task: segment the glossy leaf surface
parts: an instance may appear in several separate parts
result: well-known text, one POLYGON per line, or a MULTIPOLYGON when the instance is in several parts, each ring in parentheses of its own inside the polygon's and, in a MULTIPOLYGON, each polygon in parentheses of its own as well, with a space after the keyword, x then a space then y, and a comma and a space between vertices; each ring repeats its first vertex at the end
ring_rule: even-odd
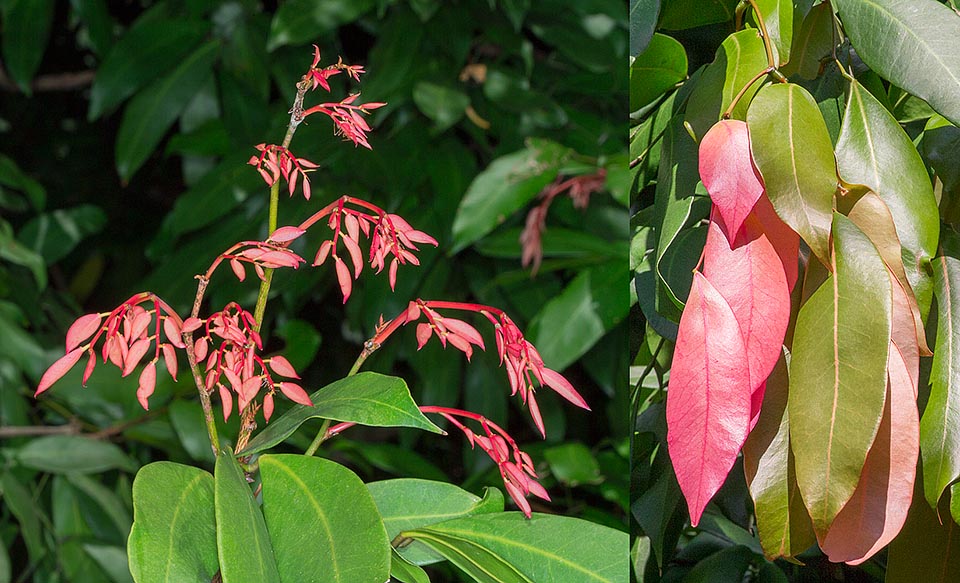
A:
POLYGON ((883 412, 886 390, 886 365, 890 338, 891 296, 890 281, 880 255, 867 237, 846 216, 834 214, 834 236, 833 272, 800 309, 795 330, 790 375, 789 409, 791 446, 795 456, 798 485, 820 539, 824 536, 833 520, 852 495, 858 483, 866 456, 875 438, 883 412))
POLYGON ((667 35, 655 33, 644 51, 638 55, 630 66, 630 110, 634 111, 648 104, 679 82, 686 78, 688 64, 685 49, 678 41, 667 35))
POLYGON ((403 379, 371 372, 362 372, 330 384, 310 395, 314 407, 296 406, 272 421, 251 440, 241 454, 246 455, 267 449, 282 442, 308 420, 314 418, 323 418, 374 426, 392 426, 413 427, 437 433, 443 432, 421 413, 410 395, 408 387, 403 379))
POLYGON ((713 126, 701 140, 699 147, 699 171, 700 177, 723 221, 726 226, 731 240, 739 233, 744 221, 763 193, 763 186, 759 174, 753 166, 750 150, 749 134, 746 123, 739 120, 722 120, 713 126))
POLYGON ((362 481, 350 470, 332 461, 300 455, 264 455, 260 460, 263 500, 263 512, 281 579, 285 581, 300 581, 315 580, 333 583, 349 583, 361 581, 387 581, 390 570, 390 546, 384 526, 373 500, 362 481))
POLYGON ((215 471, 215 485, 216 539, 223 583, 280 583, 280 577, 274 557, 274 552, 263 515, 253 496, 243 472, 230 451, 218 454, 215 471))
POLYGON ((789 84, 775 84, 766 87, 758 93, 747 114, 747 122, 750 129, 751 150, 770 199, 779 216, 800 235, 824 264, 829 264, 829 237, 832 219, 833 197, 837 185, 836 165, 831 141, 821 114, 812 96, 800 86, 789 84))
POLYGON ((782 65, 790 60, 793 33, 794 29, 794 0, 757 0, 756 5, 763 18, 765 26, 770 38, 774 51, 775 58, 778 65, 782 65))
POLYGON ((114 469, 121 469, 133 472, 137 465, 116 445, 110 442, 72 435, 50 435, 34 439, 16 452, 14 459, 22 466, 46 472, 57 473, 77 472, 84 473, 96 473, 114 469))
POLYGON ((960 34, 960 16, 946 6, 933 0, 835 0, 833 5, 840 15, 845 30, 858 54, 866 64, 880 75, 924 100, 936 110, 955 124, 960 124, 960 54, 956 44, 960 34), (889 42, 894 37, 899 42, 889 42))
POLYGON ((749 367, 745 358, 746 350, 735 315, 726 301, 704 276, 697 272, 680 323, 667 394, 667 443, 676 476, 687 502, 692 524, 696 525, 706 505, 722 484, 731 468, 746 437, 750 415, 750 397, 751 391, 749 367))

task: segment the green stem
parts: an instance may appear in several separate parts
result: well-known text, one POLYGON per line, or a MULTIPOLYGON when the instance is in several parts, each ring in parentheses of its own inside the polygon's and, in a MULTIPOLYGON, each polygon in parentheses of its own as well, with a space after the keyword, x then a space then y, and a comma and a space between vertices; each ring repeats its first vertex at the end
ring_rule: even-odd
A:
MULTIPOLYGON (((264 279, 261 281, 254 313, 255 329, 258 333, 262 325, 262 322, 271 285, 274 269, 267 267, 264 271, 264 279)), ((273 233, 277 229, 278 217, 279 185, 279 180, 271 186, 269 202, 268 227, 268 235, 273 233)), ((292 132, 288 129, 288 135, 292 137, 292 132)))
MULTIPOLYGON (((368 341, 345 377, 355 376, 365 361, 379 346, 372 341, 368 341)), ((310 445, 305 452, 305 455, 312 456, 323 442, 326 440, 326 433, 330 424, 331 419, 325 419, 323 425, 310 445)))
POLYGON ((307 456, 313 456, 316 451, 326 438, 326 434, 331 423, 331 419, 324 419, 323 423, 319 431, 313 441, 304 453, 307 456))

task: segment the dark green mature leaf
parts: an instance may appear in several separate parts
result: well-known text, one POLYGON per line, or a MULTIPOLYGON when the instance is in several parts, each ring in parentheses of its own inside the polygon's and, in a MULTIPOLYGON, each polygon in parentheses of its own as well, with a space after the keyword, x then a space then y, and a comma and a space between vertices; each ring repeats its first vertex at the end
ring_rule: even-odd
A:
POLYGON ((771 42, 777 64, 782 65, 790 60, 793 34, 794 30, 794 0, 757 0, 756 5, 762 17, 771 42))
POLYGON ((623 283, 626 260, 619 262, 612 262, 582 271, 563 291, 548 302, 535 317, 528 331, 529 338, 537 348, 547 366, 556 370, 563 370, 588 351, 604 334, 625 318, 629 310, 628 288, 623 283))
POLYGON ((318 36, 327 34, 341 25, 355 20, 377 4, 375 0, 332 0, 321 2, 310 0, 292 0, 282 4, 274 16, 266 49, 272 51, 287 44, 298 44, 316 40, 318 36))
POLYGON ((163 582, 208 583, 219 570, 217 550, 214 479, 208 472, 193 467, 162 461, 144 466, 137 474, 133 486, 134 521, 127 545, 127 551, 130 570, 137 583, 163 582))
POLYGON ((19 524, 19 529, 28 553, 32 562, 37 562, 46 554, 47 550, 43 541, 41 522, 43 514, 39 504, 32 498, 28 489, 10 472, 4 472, 0 477, 0 490, 5 507, 8 508, 19 524))
POLYGON ((132 25, 108 53, 99 67, 91 91, 88 118, 91 122, 112 111, 123 101, 145 86, 172 70, 200 45, 210 29, 209 23, 193 20, 158 18, 142 18, 132 25))
POLYGON ((780 71, 786 76, 797 74, 806 79, 815 79, 820 73, 822 59, 830 55, 833 44, 834 28, 833 13, 831 7, 827 2, 812 8, 806 15, 798 31, 794 36, 791 51, 791 59, 780 71))
POLYGON ((532 581, 561 581, 627 583, 629 567, 628 553, 629 537, 627 533, 579 519, 553 515, 536 514, 530 519, 525 519, 519 511, 462 518, 400 533, 404 536, 425 542, 439 552, 446 555, 448 547, 459 547, 460 553, 470 553, 469 545, 476 546, 516 569, 532 581))
POLYGON ((263 510, 280 574, 284 581, 321 581, 333 583, 379 582, 388 580, 390 571, 390 546, 384 526, 373 499, 362 481, 350 470, 332 461, 300 455, 264 455, 259 462, 263 488, 263 510))
MULTIPOLYGON (((686 120, 692 127, 698 141, 717 122, 736 96, 755 75, 767 67, 767 60, 763 42, 756 29, 745 29, 727 37, 718 49, 714 60, 705 70, 691 93, 686 109, 686 120)), ((749 87, 731 113, 733 119, 745 119, 751 100, 760 88, 761 84, 758 80, 749 87)))
POLYGON ((645 51, 654 34, 660 9, 660 0, 631 0, 629 7, 630 45, 630 55, 636 56, 645 51))
POLYGON ((127 508, 116 493, 97 480, 87 475, 76 473, 68 473, 65 478, 75 488, 91 498, 111 521, 118 532, 126 534, 131 530, 132 518, 127 508))
POLYGON ((960 526, 949 518, 951 501, 941 500, 935 511, 924 501, 920 491, 927 488, 918 477, 911 506, 905 523, 900 533, 889 545, 885 583, 909 583, 926 582, 947 583, 960 579, 960 526))
POLYGON ((430 583, 429 578, 424 570, 420 567, 409 562, 401 556, 395 548, 391 548, 391 561, 390 576, 402 583, 430 583))
POLYGON ((680 43, 671 37, 656 32, 645 50, 637 56, 630 67, 630 110, 635 111, 648 104, 679 82, 686 78, 688 66, 686 51, 680 43))
POLYGON ((544 451, 544 457, 549 465, 551 474, 561 483, 573 487, 583 484, 598 483, 603 480, 598 462, 593 453, 586 445, 580 442, 574 442, 554 446, 544 451))
POLYGON ((154 150, 168 130, 186 107, 191 99, 207 80, 219 53, 220 41, 214 40, 207 43, 182 60, 172 72, 150 84, 127 105, 117 136, 116 149, 116 167, 121 179, 126 181, 136 172, 154 150))
POLYGON ((931 508, 935 508, 945 488, 960 476, 960 255, 955 236, 945 234, 942 254, 933 260, 933 276, 938 315, 936 341, 930 381, 931 386, 930 395, 921 418, 920 437, 924 490, 925 497, 931 508))
POLYGON ((42 257, 15 239, 10 224, 0 220, 0 259, 28 268, 32 273, 39 289, 44 289, 47 284, 47 276, 46 265, 42 257))
MULTIPOLYGON (((12 577, 10 561, 6 546, 0 544, 0 583, 9 583, 12 581, 12 577)), ((420 581, 415 583, 421 583, 420 581)))
POLYGON ((559 144, 545 140, 530 139, 525 149, 497 158, 475 178, 462 199, 453 223, 453 247, 450 253, 456 253, 488 233, 514 213, 536 197, 539 192, 556 178, 561 164, 572 154, 571 150, 559 144))
POLYGON ((429 533, 425 533, 420 536, 422 542, 429 545, 478 583, 535 583, 514 566, 498 555, 471 541, 429 533))
POLYGON ((854 223, 836 212, 833 223, 834 252, 830 264, 833 272, 800 309, 795 330, 789 380, 790 445, 795 457, 797 482, 819 537, 824 535, 835 517, 855 491, 867 453, 878 431, 886 394, 886 366, 891 316, 891 285, 887 270, 876 248, 854 223))
POLYGON ((839 14, 845 30, 858 54, 868 66, 887 80, 924 100, 938 112, 956 124, 960 124, 960 54, 956 44, 960 34, 960 16, 946 6, 933 0, 836 0, 832 4, 839 14))
POLYGON ((849 98, 836 150, 836 159, 840 175, 846 182, 865 185, 878 194, 890 210, 902 248, 903 262, 907 277, 917 297, 924 318, 930 306, 932 290, 926 267, 936 251, 940 222, 936 199, 924 164, 911 140, 887 109, 857 82, 853 81, 850 87, 849 98))
POLYGON ((280 578, 274 556, 274 552, 263 515, 254 498, 242 470, 231 452, 227 451, 218 455, 215 470, 215 481, 216 539, 223 583, 280 583, 280 578))
POLYGON ((3 6, 3 27, 2 44, 4 65, 8 73, 24 93, 31 94, 31 82, 42 60, 48 41, 53 18, 55 4, 54 0, 8 0, 3 6))
MULTIPOLYGON (((414 529, 453 519, 472 515, 503 512, 505 499, 498 488, 485 488, 483 499, 456 486, 445 482, 417 479, 402 478, 369 483, 367 487, 377 505, 389 538, 393 540, 401 531, 414 529)), ((439 562, 443 558, 420 543, 414 542, 399 549, 401 557, 417 566, 439 562)))
POLYGON ((100 208, 93 205, 86 204, 67 209, 61 209, 35 216, 18 232, 18 239, 29 248, 41 255, 47 264, 51 264, 68 255, 81 240, 100 231, 107 221, 107 216, 100 208))
POLYGON ((403 379, 371 372, 363 372, 334 382, 311 394, 313 407, 297 406, 270 422, 265 429, 254 437, 239 455, 249 455, 269 448, 282 442, 306 421, 313 418, 323 418, 366 425, 386 427, 411 427, 438 433, 444 433, 422 414, 410 395, 409 389, 403 379))
POLYGON ((740 583, 743 579, 746 572, 757 556, 748 548, 738 545, 729 547, 712 554, 705 559, 697 563, 684 579, 684 583, 740 583))
POLYGON ((461 91, 442 85, 423 81, 414 86, 412 95, 414 102, 422 113, 434 122, 436 131, 441 132, 456 124, 463 116, 466 109, 470 103, 469 97, 461 91))
POLYGON ((677 30, 697 27, 709 24, 733 21, 737 0, 671 0, 663 3, 660 16, 659 27, 670 30, 677 30))
POLYGON ((71 5, 76 11, 78 18, 86 27, 86 33, 89 45, 93 52, 102 58, 114 43, 114 29, 115 23, 109 12, 106 0, 72 0, 71 5))
POLYGON ((755 163, 763 178, 767 193, 778 215, 799 234, 824 264, 830 264, 829 238, 832 218, 833 198, 837 183, 837 169, 832 144, 821 114, 814 99, 801 86, 790 84, 773 84, 761 90, 751 105, 747 117, 750 133, 751 149, 755 163))
POLYGON ((58 473, 74 472, 85 473, 95 473, 115 469, 135 471, 138 466, 116 445, 106 441, 72 435, 51 435, 33 439, 16 453, 15 459, 20 465, 45 472, 58 473))
POLYGON ((44 209, 46 201, 47 195, 46 191, 42 185, 34 179, 22 171, 14 160, 4 155, 0 155, 0 185, 6 186, 21 192, 28 198, 34 209, 40 211, 44 209))

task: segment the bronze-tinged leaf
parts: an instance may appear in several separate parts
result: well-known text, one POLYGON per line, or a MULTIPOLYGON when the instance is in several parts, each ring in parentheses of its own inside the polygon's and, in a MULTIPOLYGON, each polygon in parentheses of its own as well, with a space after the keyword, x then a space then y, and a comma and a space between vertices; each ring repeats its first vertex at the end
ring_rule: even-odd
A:
POLYGON ((699 169, 700 177, 723 221, 729 230, 729 238, 733 241, 747 216, 763 193, 763 186, 758 173, 752 164, 749 136, 746 123, 738 120, 722 120, 713 126, 702 139, 699 146, 699 169))

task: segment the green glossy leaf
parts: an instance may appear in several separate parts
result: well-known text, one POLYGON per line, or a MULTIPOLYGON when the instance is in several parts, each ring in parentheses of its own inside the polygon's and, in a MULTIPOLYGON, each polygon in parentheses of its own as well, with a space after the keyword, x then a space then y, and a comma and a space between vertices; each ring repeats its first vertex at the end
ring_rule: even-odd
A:
POLYGON ((420 111, 434 122, 436 131, 441 132, 456 124, 463 116, 466 109, 470 103, 469 97, 461 91, 442 85, 423 81, 416 84, 413 89, 413 100, 420 111))
POLYGON ((846 111, 836 149, 836 158, 840 175, 846 182, 865 185, 878 194, 890 210, 902 248, 903 262, 907 277, 917 297, 924 318, 929 310, 932 291, 926 266, 936 251, 940 222, 937 203, 930 180, 923 162, 911 140, 888 110, 855 80, 851 83, 846 111))
POLYGON ((80 21, 85 25, 88 45, 97 56, 102 57, 114 43, 114 28, 116 24, 110 14, 106 0, 72 0, 71 5, 75 10, 80 21))
POLYGON ((392 578, 404 583, 430 583, 430 580, 426 573, 421 567, 409 562, 401 556, 395 548, 391 548, 391 561, 390 574, 392 578))
POLYGON ((642 53, 647 47, 654 35, 660 9, 660 0, 631 0, 629 7, 630 45, 630 56, 636 56, 642 53))
MULTIPOLYGON (((267 44, 267 50, 272 51, 281 46, 316 41, 317 37, 331 32, 341 25, 353 21, 376 5, 375 0, 332 0, 321 2, 310 0, 292 0, 282 4, 274 15, 267 44)), ((305 61, 304 72, 308 66, 310 61, 305 61)), ((327 57, 324 62, 329 63, 331 58, 327 57)), ((310 54, 305 51, 305 58, 310 54)))
POLYGON ((833 272, 800 309, 795 330, 789 380, 790 445, 795 457, 797 483, 819 537, 824 535, 835 517, 854 492, 867 454, 878 430, 886 395, 886 365, 890 331, 892 293, 886 268, 876 248, 854 223, 836 212, 833 223, 834 251, 830 265, 833 272))
POLYGON ((762 17, 771 41, 775 60, 778 65, 782 65, 790 60, 793 34, 794 30, 794 0, 757 0, 756 5, 762 17))
POLYGON ((203 85, 211 73, 212 67, 219 54, 220 42, 213 39, 183 59, 175 69, 167 75, 156 80, 139 93, 126 107, 117 136, 115 161, 121 179, 126 181, 136 172, 154 150, 168 130, 186 107, 190 100, 203 85))
POLYGON ((462 199, 453 222, 453 247, 450 253, 456 253, 485 235, 536 197, 539 192, 556 178, 562 163, 573 153, 569 149, 559 144, 545 140, 529 140, 526 148, 496 159, 483 171, 476 176, 462 199))
POLYGON ((628 581, 629 561, 628 557, 629 537, 626 533, 580 519, 553 515, 534 514, 531 519, 525 519, 519 511, 457 519, 401 533, 404 536, 425 542, 443 554, 450 547, 458 547, 461 553, 468 554, 471 546, 478 547, 516 569, 531 581, 624 582, 628 581))
POLYGON ((409 389, 403 379, 371 372, 363 372, 334 382, 311 394, 313 407, 297 406, 271 421, 264 430, 258 433, 240 454, 246 455, 267 449, 282 442, 306 421, 313 418, 323 418, 366 425, 386 427, 411 427, 442 434, 442 431, 421 413, 410 395, 409 389))
POLYGON ((332 461, 300 455, 264 455, 259 462, 263 494, 263 511, 281 577, 286 581, 302 581, 315 580, 333 583, 374 582, 387 581, 390 570, 390 543, 377 507, 362 481, 350 470, 332 461))
POLYGON ((57 210, 35 216, 18 232, 18 239, 29 248, 41 255, 47 264, 51 264, 68 255, 80 241, 91 235, 98 233, 106 223, 108 217, 100 208, 93 205, 85 204, 73 208, 57 210))
POLYGON ((626 260, 618 262, 609 262, 601 266, 584 270, 558 295, 549 301, 537 314, 530 326, 527 336, 536 347, 547 366, 556 370, 563 370, 584 354, 607 332, 627 316, 629 309, 628 289, 623 283, 626 260))
MULTIPOLYGON (((756 74, 767 67, 767 59, 762 39, 756 29, 745 29, 728 36, 717 50, 714 61, 707 66, 690 95, 686 110, 686 120, 692 127, 698 141, 717 122, 736 96, 756 74)), ((731 113, 731 119, 746 119, 749 104, 761 86, 759 80, 750 86, 731 113)))
POLYGON ((833 45, 834 25, 832 8, 827 2, 814 7, 806 14, 798 31, 794 36, 793 41, 790 60, 780 71, 786 76, 797 74, 806 79, 815 79, 820 73, 822 60, 830 55, 833 45))
POLYGON ((648 104, 678 83, 686 78, 688 65, 686 51, 680 43, 671 37, 656 32, 645 50, 637 56, 630 66, 630 110, 635 111, 648 104))
POLYGON ((836 163, 830 138, 822 116, 812 96, 800 86, 789 84, 773 84, 761 90, 751 105, 747 117, 750 132, 751 148, 755 163, 763 178, 767 193, 779 216, 800 235, 824 264, 830 264, 829 240, 834 193, 837 185, 836 163))
POLYGON ((858 54, 869 67, 887 80, 924 100, 935 110, 956 124, 960 124, 960 53, 957 49, 957 40, 960 36, 960 17, 948 7, 933 0, 837 0, 831 3, 839 13, 845 30, 858 54))
POLYGON ((955 236, 946 237, 942 254, 933 260, 934 293, 937 300, 937 334, 930 380, 931 388, 929 397, 921 418, 920 437, 924 490, 925 497, 931 508, 935 508, 945 488, 960 476, 960 307, 960 255, 955 236))
POLYGON ((82 544, 82 549, 110 578, 115 583, 135 583, 129 569, 126 550, 119 546, 92 544, 82 544))
POLYGON ((31 82, 42 60, 47 45, 54 16, 55 0, 8 0, 3 6, 3 28, 2 43, 4 67, 14 81, 25 94, 31 94, 31 82))
POLYGON ((494 553, 481 546, 470 541, 428 533, 418 535, 421 541, 434 549, 450 562, 456 566, 473 580, 479 583, 535 583, 514 566, 494 553))
POLYGON ((74 472, 83 473, 96 473, 114 469, 120 469, 132 472, 136 471, 137 465, 116 445, 106 441, 72 435, 51 435, 33 439, 16 453, 15 458, 20 465, 45 472, 58 473, 74 472))
POLYGON ((113 110, 123 101, 150 83, 172 70, 200 45, 210 29, 209 23, 192 20, 160 18, 142 18, 131 26, 112 48, 97 69, 97 74, 91 89, 88 119, 92 121, 113 110))
POLYGON ((130 570, 137 583, 163 582, 168 583, 208 583, 219 570, 218 562, 214 502, 214 477, 200 469, 170 462, 161 461, 144 466, 138 473, 133 484, 134 523, 127 543, 127 551, 130 570))
POLYGON ((743 455, 745 475, 754 503, 758 534, 764 554, 771 560, 781 557, 794 557, 817 542, 796 482, 795 464, 789 443, 788 384, 788 374, 785 360, 781 357, 767 381, 759 418, 743 447, 743 455))
POLYGON ((19 533, 22 538, 31 561, 38 562, 47 552, 42 533, 41 522, 43 515, 40 504, 32 498, 28 489, 10 472, 4 472, 0 477, 0 491, 4 505, 16 519, 19 526, 19 533))
POLYGON ((116 528, 118 532, 126 534, 131 530, 132 518, 127 508, 117 494, 99 481, 83 474, 72 474, 66 474, 66 479, 72 486, 92 499, 107 516, 116 528))
MULTIPOLYGON (((394 539, 400 532, 471 515, 502 512, 504 508, 504 497, 498 488, 486 488, 483 499, 447 482, 404 478, 369 483, 367 487, 377 505, 389 538, 394 539)), ((419 542, 411 542, 398 550, 405 560, 417 565, 431 564, 439 561, 443 558, 419 542)))
POLYGON ((660 28, 671 30, 679 30, 703 26, 709 24, 733 21, 737 0, 669 0, 661 6, 660 20, 659 24, 660 28))
POLYGON ((274 556, 274 551, 262 513, 255 500, 242 470, 229 450, 218 455, 215 470, 215 483, 216 539, 223 583, 280 583, 280 578, 274 556))
POLYGON ((888 547, 887 564, 885 583, 913 583, 931 581, 943 583, 960 579, 960 525, 949 518, 951 502, 945 499, 941 500, 935 512, 924 500, 920 490, 927 488, 918 477, 911 506, 905 523, 901 531, 888 547))

